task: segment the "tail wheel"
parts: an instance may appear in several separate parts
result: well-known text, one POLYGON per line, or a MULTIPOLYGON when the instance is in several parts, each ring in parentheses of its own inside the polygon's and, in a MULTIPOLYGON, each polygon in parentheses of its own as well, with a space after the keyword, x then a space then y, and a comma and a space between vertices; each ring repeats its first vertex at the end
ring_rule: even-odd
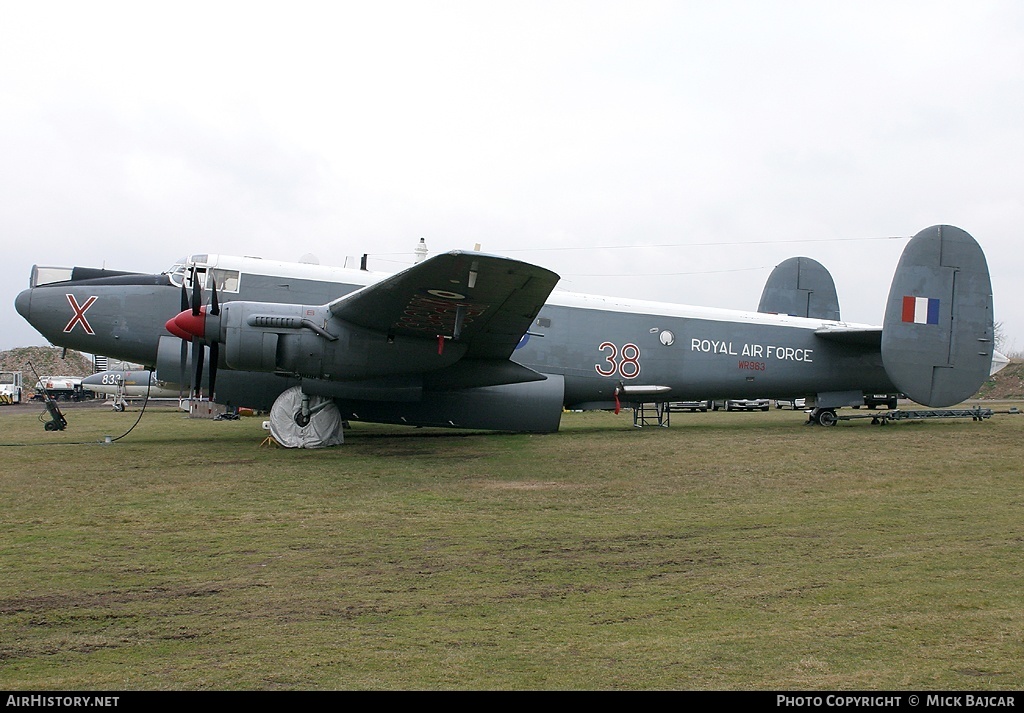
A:
POLYGON ((816 415, 815 419, 819 425, 826 426, 835 426, 839 420, 834 409, 822 409, 816 415))

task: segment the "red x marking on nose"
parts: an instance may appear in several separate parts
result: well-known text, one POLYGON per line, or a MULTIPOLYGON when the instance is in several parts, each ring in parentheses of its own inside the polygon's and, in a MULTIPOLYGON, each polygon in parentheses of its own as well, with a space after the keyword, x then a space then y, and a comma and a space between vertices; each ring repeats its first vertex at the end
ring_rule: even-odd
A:
POLYGON ((80 323, 87 334, 92 335, 95 333, 88 321, 85 317, 85 313, 93 304, 97 300, 97 296, 91 296, 80 306, 73 294, 65 294, 75 314, 62 331, 67 334, 72 331, 76 324, 80 323))

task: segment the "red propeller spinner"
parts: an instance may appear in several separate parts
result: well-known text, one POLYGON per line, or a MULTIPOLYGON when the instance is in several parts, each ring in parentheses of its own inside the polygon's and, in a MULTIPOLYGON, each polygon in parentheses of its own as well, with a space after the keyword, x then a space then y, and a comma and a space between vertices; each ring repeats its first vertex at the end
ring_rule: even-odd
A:
POLYGON ((204 306, 199 308, 199 314, 193 314, 193 310, 184 310, 166 322, 165 327, 171 334, 185 340, 190 340, 193 338, 204 338, 205 334, 206 307, 204 306))

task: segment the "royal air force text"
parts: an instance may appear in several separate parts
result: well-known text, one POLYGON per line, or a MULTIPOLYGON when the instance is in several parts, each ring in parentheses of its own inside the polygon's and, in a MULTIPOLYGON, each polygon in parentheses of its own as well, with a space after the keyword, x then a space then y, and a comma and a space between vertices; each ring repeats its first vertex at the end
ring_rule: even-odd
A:
POLYGON ((758 362, 753 360, 762 359, 769 361, 788 361, 813 363, 813 349, 773 345, 767 345, 752 343, 744 343, 739 347, 730 341, 720 341, 709 339, 691 338, 691 351, 695 352, 747 357, 749 361, 741 361, 740 364, 761 364, 763 370, 765 362, 758 362))

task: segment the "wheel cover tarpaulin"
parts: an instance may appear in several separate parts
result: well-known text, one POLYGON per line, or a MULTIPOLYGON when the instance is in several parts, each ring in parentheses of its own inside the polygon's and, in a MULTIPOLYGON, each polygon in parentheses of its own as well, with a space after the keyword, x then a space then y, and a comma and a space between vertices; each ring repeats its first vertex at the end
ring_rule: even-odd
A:
POLYGON ((295 414, 301 410, 303 395, 299 386, 295 386, 282 393, 275 401, 270 413, 270 432, 274 439, 283 446, 291 448, 321 448, 343 444, 343 421, 336 405, 329 399, 317 396, 309 396, 309 407, 312 413, 309 422, 306 426, 300 426, 295 419, 295 414))

